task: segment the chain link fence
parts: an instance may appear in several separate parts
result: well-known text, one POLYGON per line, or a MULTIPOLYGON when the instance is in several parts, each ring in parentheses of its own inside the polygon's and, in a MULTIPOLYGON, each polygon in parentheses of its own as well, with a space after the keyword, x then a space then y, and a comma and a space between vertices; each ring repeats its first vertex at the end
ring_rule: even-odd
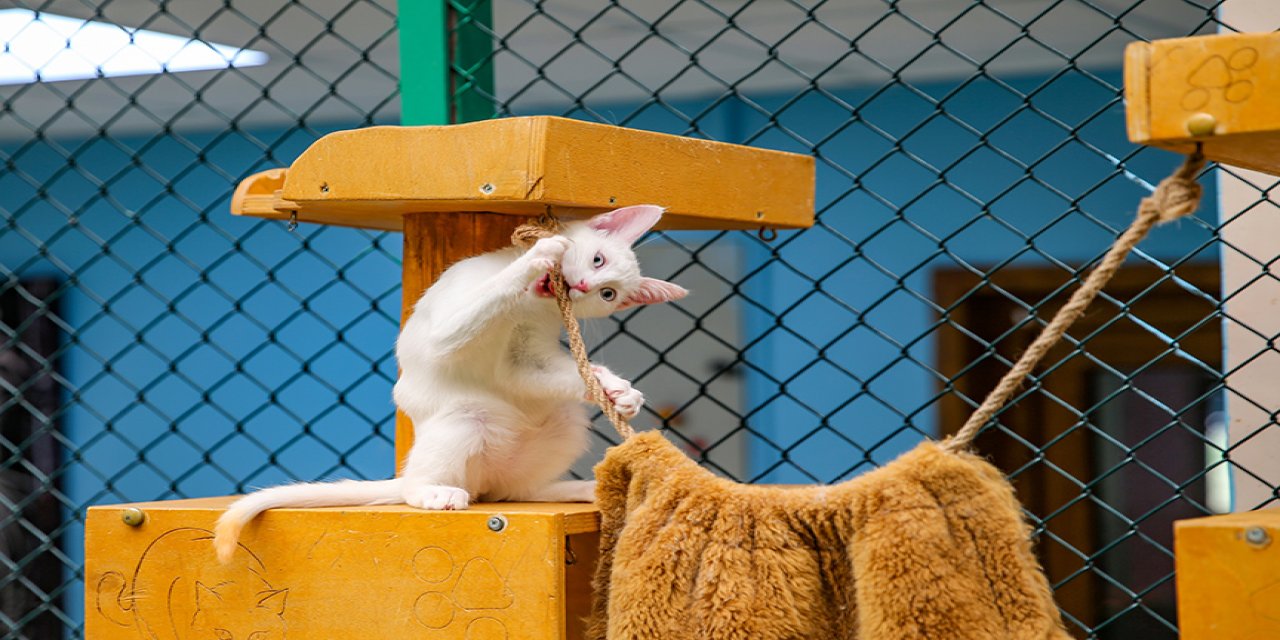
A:
MULTIPOLYGON (((1208 0, 709 0, 617 1, 453 0, 450 27, 469 53, 452 66, 456 102, 476 117, 549 114, 811 154, 818 159, 817 225, 770 240, 751 232, 655 232, 639 250, 648 271, 694 290, 681 303, 631 312, 588 328, 598 358, 633 381, 650 399, 639 426, 661 427, 707 467, 743 482, 838 482, 884 463, 923 439, 954 430, 1131 218, 1136 202, 1178 159, 1126 142, 1121 94, 1122 47, 1130 41, 1216 32, 1216 3, 1208 0)), ((399 122, 396 8, 391 1, 20 0, 0 7, 0 277, 0 628, 11 638, 79 637, 83 621, 83 518, 87 505, 234 493, 286 481, 392 474, 394 344, 399 314, 400 238, 394 234, 233 218, 226 211, 236 182, 255 171, 288 164, 308 144, 328 131, 399 122), (93 28, 112 24, 194 39, 177 53, 137 52, 88 65, 91 79, 76 78, 93 28), (220 59, 203 67, 185 50, 215 51, 220 59), (23 58, 17 43, 44 42, 41 54, 23 58)), ((1268 201, 1273 182, 1245 176, 1253 204, 1220 216, 1212 188, 1198 216, 1159 230, 978 446, 1011 476, 1036 528, 1038 547, 1073 635, 1100 638, 1175 638, 1171 521, 1232 509, 1232 476, 1253 478, 1265 497, 1234 508, 1253 509, 1274 501, 1275 479, 1233 457, 1277 422, 1232 376, 1273 348, 1272 335, 1227 311, 1242 289, 1270 279, 1274 259, 1232 244, 1223 230, 1268 201), (1263 419, 1228 438, 1226 412, 1232 401, 1255 402, 1263 419), (1224 363, 1223 335, 1235 329, 1259 341, 1258 355, 1224 363), (1225 286, 1219 263, 1227 252, 1244 256, 1262 275, 1225 286)), ((576 471, 582 474, 611 440, 607 426, 576 471)))

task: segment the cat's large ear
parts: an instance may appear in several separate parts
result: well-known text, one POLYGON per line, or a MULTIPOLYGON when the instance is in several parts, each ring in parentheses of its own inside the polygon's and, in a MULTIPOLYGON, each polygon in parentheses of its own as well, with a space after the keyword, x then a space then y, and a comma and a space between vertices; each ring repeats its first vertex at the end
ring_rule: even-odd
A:
POLYGON ((285 607, 288 592, 288 588, 282 589, 265 591, 259 593, 258 607, 266 609, 277 615, 284 615, 285 607))
POLYGON ((630 293, 624 301, 618 306, 617 310, 643 305, 674 301, 684 297, 689 293, 686 289, 673 283, 653 278, 643 277, 638 287, 630 293))
POLYGON ((618 209, 592 217, 587 222, 588 227, 616 239, 632 244, 657 223, 663 214, 663 208, 655 205, 637 205, 618 209))

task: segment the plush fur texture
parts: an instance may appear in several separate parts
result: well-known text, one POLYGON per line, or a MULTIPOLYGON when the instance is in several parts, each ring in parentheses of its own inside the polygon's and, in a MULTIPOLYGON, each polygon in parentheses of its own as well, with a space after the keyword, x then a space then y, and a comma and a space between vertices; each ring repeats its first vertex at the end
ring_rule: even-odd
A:
POLYGON ((1032 552, 1028 530, 1011 487, 998 470, 974 455, 948 453, 931 443, 924 443, 887 466, 836 486, 794 488, 741 485, 716 477, 699 467, 657 433, 649 431, 613 448, 596 468, 597 500, 602 512, 601 556, 595 579, 596 599, 587 637, 592 640, 656 639, 775 640, 800 638, 866 640, 1068 640, 1046 580, 1032 552))

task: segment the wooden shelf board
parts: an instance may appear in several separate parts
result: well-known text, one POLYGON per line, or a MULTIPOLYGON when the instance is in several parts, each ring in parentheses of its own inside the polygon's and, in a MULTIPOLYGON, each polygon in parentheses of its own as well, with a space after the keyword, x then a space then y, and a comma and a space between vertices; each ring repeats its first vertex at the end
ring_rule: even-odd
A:
MULTIPOLYGON (((529 514, 563 516, 566 535, 599 531, 599 511, 593 503, 532 503, 516 502, 484 503, 473 503, 468 510, 456 511, 427 511, 404 505, 357 506, 353 507, 297 508, 276 509, 272 512, 336 512, 391 513, 444 519, 457 518, 462 516, 471 517, 477 514, 491 515, 529 514)), ((90 511, 119 511, 131 507, 149 511, 159 510, 170 511, 222 511, 239 496, 211 497, 97 506, 90 507, 90 511)))
POLYGON ((404 213, 479 211, 531 217, 550 211, 567 218, 583 217, 630 204, 656 204, 667 208, 661 229, 802 228, 813 225, 815 163, 809 156, 545 116, 491 120, 451 126, 377 127, 332 133, 315 142, 287 169, 275 169, 246 178, 238 187, 232 201, 233 214, 286 220, 296 212, 298 221, 387 230, 402 230, 404 213))

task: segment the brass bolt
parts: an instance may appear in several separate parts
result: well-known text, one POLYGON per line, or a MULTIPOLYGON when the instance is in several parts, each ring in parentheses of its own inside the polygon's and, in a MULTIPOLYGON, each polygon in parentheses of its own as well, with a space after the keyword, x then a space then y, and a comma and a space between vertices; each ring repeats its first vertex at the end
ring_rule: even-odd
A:
POLYGON ((1191 135, 1196 137, 1213 135, 1215 133, 1217 122, 1215 117, 1211 114, 1200 112, 1189 117, 1186 123, 1186 128, 1191 135))
POLYGON ((123 509, 120 516, 123 523, 131 527, 139 527, 145 520, 145 514, 141 509, 134 507, 123 509))

